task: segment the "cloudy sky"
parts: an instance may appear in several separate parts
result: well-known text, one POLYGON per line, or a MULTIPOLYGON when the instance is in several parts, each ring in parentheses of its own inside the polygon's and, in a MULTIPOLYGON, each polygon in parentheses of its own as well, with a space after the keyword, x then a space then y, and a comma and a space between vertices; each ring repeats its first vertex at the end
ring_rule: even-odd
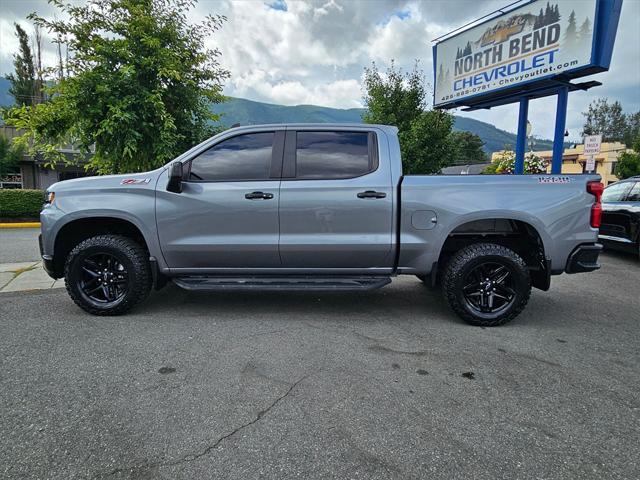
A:
MULTIPOLYGON (((222 30, 211 39, 211 44, 222 50, 222 64, 231 71, 231 78, 225 87, 225 94, 255 100, 288 105, 311 104, 343 108, 362 107, 361 79, 363 68, 373 61, 384 68, 392 58, 402 67, 409 69, 417 58, 428 77, 432 78, 431 41, 444 33, 508 4, 510 0, 314 0, 304 1, 282 0, 201 0, 190 14, 194 21, 209 13, 222 13, 229 18, 222 30)), ((622 15, 610 71, 591 77, 605 84, 588 92, 572 92, 569 101, 568 127, 572 139, 578 139, 583 121, 581 114, 591 100, 602 96, 621 101, 627 112, 640 110, 640 0, 624 0, 622 15)), ((44 0, 0 0, 0 75, 12 72, 12 56, 18 48, 12 24, 16 21, 31 29, 25 18, 29 12, 35 11, 44 16, 54 16, 55 10, 44 0)), ((548 98, 533 101, 529 107, 534 136, 552 139, 556 100, 548 98)), ((458 113, 491 123, 507 131, 516 131, 517 106, 513 105, 480 112, 458 113)), ((52 46, 44 57, 44 63, 54 65, 55 54, 52 46)), ((559 0, 564 4, 573 0, 559 0)))

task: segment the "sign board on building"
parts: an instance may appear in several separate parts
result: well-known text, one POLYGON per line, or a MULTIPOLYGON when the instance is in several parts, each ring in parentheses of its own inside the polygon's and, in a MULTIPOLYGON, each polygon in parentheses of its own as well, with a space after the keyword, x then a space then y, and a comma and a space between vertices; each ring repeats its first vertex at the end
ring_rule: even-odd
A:
POLYGON ((445 39, 434 45, 434 72, 435 76, 434 107, 451 108, 464 105, 472 106, 475 100, 513 95, 525 84, 539 85, 541 81, 562 78, 567 80, 608 69, 617 23, 615 0, 532 0, 524 5, 445 39))
POLYGON ((599 153, 601 149, 602 135, 593 135, 589 136, 584 136, 584 150, 583 154, 586 156, 591 155, 595 155, 599 153))

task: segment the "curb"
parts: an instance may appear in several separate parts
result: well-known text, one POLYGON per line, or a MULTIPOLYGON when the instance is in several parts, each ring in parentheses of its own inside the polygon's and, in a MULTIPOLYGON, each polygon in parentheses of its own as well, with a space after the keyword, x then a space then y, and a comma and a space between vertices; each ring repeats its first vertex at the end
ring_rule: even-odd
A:
POLYGON ((40 222, 23 222, 19 223, 18 222, 14 223, 0 223, 0 229, 5 229, 26 228, 40 228, 41 225, 40 222))

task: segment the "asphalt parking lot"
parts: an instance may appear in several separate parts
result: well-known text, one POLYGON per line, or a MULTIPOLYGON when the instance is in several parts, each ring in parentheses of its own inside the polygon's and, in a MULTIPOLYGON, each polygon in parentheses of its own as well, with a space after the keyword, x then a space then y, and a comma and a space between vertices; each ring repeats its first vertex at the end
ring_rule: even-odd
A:
POLYGON ((193 294, 171 286, 157 293, 127 317, 96 318, 79 311, 62 290, 0 293, 0 418, 0 478, 79 478, 186 479, 205 478, 487 478, 637 478, 639 473, 640 389, 639 371, 640 305, 640 262, 629 256, 605 254, 601 271, 590 274, 555 277, 550 293, 535 291, 526 312, 509 325, 493 329, 471 328, 453 316, 440 296, 412 278, 400 278, 381 291, 353 294, 256 293, 246 294, 193 294))
POLYGON ((0 229, 0 264, 7 263, 27 262, 38 260, 40 256, 37 238, 40 232, 40 228, 17 228, 13 229, 0 229))

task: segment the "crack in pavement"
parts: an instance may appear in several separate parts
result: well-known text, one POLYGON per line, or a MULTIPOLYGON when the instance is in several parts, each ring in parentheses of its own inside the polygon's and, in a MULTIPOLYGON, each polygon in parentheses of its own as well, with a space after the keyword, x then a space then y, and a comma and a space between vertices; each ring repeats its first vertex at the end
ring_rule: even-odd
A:
MULTIPOLYGON (((309 377, 308 373, 292 384, 284 394, 278 397, 266 408, 260 411, 254 419, 238 427, 229 433, 221 437, 198 454, 188 454, 177 460, 170 462, 164 462, 150 463, 129 467, 121 468, 117 468, 105 475, 112 476, 121 473, 132 473, 138 470, 147 470, 153 468, 175 466, 185 463, 191 462, 200 458, 208 454, 219 446, 222 442, 248 427, 252 426, 259 421, 272 409, 280 402, 290 395, 295 388, 303 381, 309 377)), ((105 474, 94 477, 95 478, 103 478, 105 474)))

